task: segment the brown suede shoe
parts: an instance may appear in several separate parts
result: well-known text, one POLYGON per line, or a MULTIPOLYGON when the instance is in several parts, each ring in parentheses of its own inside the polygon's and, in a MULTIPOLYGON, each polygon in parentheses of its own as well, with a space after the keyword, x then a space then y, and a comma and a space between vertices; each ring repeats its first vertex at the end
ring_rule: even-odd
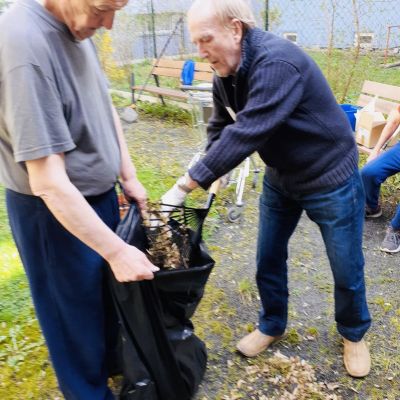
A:
POLYGON ((360 378, 367 376, 369 374, 371 365, 370 353, 365 341, 363 339, 358 342, 353 342, 343 338, 344 348, 344 364, 347 371, 349 375, 353 377, 360 378))
POLYGON ((280 339, 282 336, 275 337, 263 334, 260 330, 256 329, 251 333, 242 338, 237 344, 236 349, 241 353, 247 357, 254 357, 256 356, 268 348, 272 344, 280 339))

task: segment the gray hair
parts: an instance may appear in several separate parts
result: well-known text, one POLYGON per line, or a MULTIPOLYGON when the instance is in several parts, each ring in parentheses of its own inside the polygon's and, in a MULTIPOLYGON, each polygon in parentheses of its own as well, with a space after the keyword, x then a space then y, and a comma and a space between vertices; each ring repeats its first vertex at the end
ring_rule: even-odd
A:
MULTIPOLYGON (((213 13, 221 23, 228 26, 232 19, 238 19, 243 25, 245 29, 252 28, 256 26, 255 18, 249 4, 249 0, 215 0, 207 2, 211 5, 213 13)), ((194 6, 201 6, 201 8, 204 8, 204 0, 195 0, 191 8, 194 6)))
POLYGON ((254 16, 249 4, 249 0, 214 0, 213 5, 218 19, 225 24, 230 22, 233 19, 237 19, 243 24, 246 29, 250 28, 254 28, 256 24, 254 16))
POLYGON ((108 10, 119 10, 125 6, 128 2, 128 0, 90 0, 89 3, 92 6, 101 9, 105 7, 107 11, 108 10))

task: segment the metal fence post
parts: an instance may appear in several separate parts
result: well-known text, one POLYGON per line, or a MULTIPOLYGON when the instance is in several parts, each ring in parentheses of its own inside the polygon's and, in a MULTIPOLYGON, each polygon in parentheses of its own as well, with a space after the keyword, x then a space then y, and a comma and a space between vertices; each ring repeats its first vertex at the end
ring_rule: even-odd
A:
POLYGON ((135 89, 134 91, 135 79, 134 74, 135 73, 131 72, 130 77, 131 92, 131 96, 132 104, 135 104, 135 89))

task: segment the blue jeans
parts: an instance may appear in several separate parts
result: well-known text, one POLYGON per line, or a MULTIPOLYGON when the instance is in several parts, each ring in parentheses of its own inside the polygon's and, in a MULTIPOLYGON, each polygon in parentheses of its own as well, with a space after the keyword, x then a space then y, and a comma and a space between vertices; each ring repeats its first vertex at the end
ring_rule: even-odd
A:
MULTIPOLYGON (((108 266, 100 256, 63 228, 39 197, 26 195, 7 190, 6 197, 9 219, 14 239, 27 275, 37 316, 45 338, 61 390, 67 400, 109 400, 115 399, 107 385, 109 373, 108 366, 114 361, 112 357, 117 333, 117 321, 105 280, 108 266)), ((116 191, 112 190, 102 195, 86 198, 100 217, 111 229, 115 229, 119 219, 116 191)))
MULTIPOLYGON (((387 178, 400 172, 400 142, 394 146, 380 155, 374 160, 366 164, 361 170, 361 174, 366 194, 366 203, 370 208, 375 209, 379 206, 379 197, 381 185, 387 178)), ((391 222, 394 229, 400 229, 400 203, 399 203, 394 217, 391 222)))
POLYGON ((364 274, 364 259, 362 251, 362 233, 364 217, 364 194, 361 180, 357 170, 341 187, 329 191, 303 195, 283 192, 270 185, 265 176, 260 204, 260 217, 257 256, 257 270, 256 279, 260 295, 262 308, 260 312, 259 325, 260 331, 271 336, 278 336, 284 333, 287 324, 288 304, 288 283, 287 272, 288 242, 297 225, 303 210, 305 210, 310 219, 318 225, 324 241, 334 278, 335 318, 338 330, 343 337, 355 342, 361 340, 371 324, 371 320, 366 301, 364 274))

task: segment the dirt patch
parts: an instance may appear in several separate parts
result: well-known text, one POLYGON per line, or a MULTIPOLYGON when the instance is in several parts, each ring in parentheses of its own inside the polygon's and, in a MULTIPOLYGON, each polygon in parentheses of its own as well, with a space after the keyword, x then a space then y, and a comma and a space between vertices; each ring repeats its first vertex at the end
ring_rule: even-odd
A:
MULTIPOLYGON (((290 306, 287 336, 269 351, 253 360, 245 359, 235 352, 235 342, 255 327, 259 305, 259 301, 254 280, 255 272, 255 250, 257 234, 259 184, 256 190, 246 187, 244 215, 240 223, 233 224, 226 221, 226 213, 232 194, 232 188, 225 189, 218 197, 215 212, 206 220, 210 232, 207 243, 217 263, 207 286, 206 293, 194 319, 196 331, 205 341, 209 350, 208 370, 197 396, 196 400, 211 399, 316 399, 340 397, 344 399, 400 399, 398 383, 400 368, 399 336, 400 332, 400 255, 389 255, 379 251, 379 245, 383 237, 392 209, 385 208, 383 218, 366 222, 364 236, 364 250, 366 262, 366 276, 369 306, 373 317, 373 324, 366 337, 371 349, 373 365, 371 373, 366 379, 358 380, 348 377, 342 363, 342 347, 334 322, 333 289, 331 272, 320 233, 316 225, 304 215, 290 243, 289 264, 290 306), (296 384, 284 385, 284 373, 272 368, 274 354, 277 350, 295 363, 309 365, 315 370, 315 381, 323 394, 289 395, 296 391, 296 384), (268 371, 264 373, 247 374, 248 367, 256 367, 257 371, 268 371)), ((136 124, 124 125, 130 149, 141 174, 150 168, 160 172, 154 179, 154 185, 160 185, 160 192, 185 171, 185 167, 195 151, 198 138, 188 127, 166 126, 159 122, 141 118, 136 124)))

